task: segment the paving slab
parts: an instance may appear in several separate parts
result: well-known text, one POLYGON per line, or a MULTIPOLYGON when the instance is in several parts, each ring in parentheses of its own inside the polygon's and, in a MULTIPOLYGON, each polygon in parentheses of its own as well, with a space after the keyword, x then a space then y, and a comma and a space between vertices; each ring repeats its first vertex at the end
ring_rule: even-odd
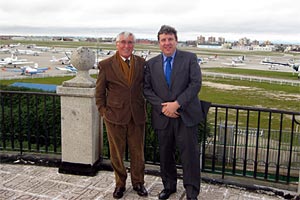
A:
MULTIPOLYGON (((0 200, 13 200, 17 199, 28 200, 92 200, 113 199, 112 194, 114 190, 114 174, 110 171, 99 171, 97 175, 93 177, 64 174, 58 173, 58 169, 54 167, 48 167, 32 165, 8 164, 0 164, 0 200)), ((272 200, 283 199, 283 197, 265 193, 251 192, 241 188, 230 187, 222 185, 215 185, 202 182, 201 185, 201 191, 198 200, 217 200, 221 199, 232 200, 272 200)), ((149 175, 145 175, 145 186, 149 193, 148 197, 142 197, 138 196, 131 186, 130 179, 130 174, 128 174, 127 185, 126 190, 122 199, 131 200, 135 200, 158 199, 158 194, 163 188, 160 177, 149 175)), ((170 200, 186 199, 185 194, 181 178, 178 181, 177 192, 170 196, 170 200)))

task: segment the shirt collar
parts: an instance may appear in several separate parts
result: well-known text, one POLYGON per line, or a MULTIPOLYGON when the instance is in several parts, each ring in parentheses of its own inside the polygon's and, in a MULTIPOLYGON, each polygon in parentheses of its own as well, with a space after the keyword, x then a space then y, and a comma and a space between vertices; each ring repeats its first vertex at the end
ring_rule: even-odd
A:
MULTIPOLYGON (((166 62, 167 57, 171 57, 170 56, 166 56, 166 55, 162 53, 164 62, 166 62)), ((175 52, 171 55, 172 59, 173 62, 176 52, 176 49, 175 52)))
POLYGON ((121 57, 123 61, 128 60, 130 61, 130 57, 126 58, 125 58, 121 56, 119 57, 121 57))

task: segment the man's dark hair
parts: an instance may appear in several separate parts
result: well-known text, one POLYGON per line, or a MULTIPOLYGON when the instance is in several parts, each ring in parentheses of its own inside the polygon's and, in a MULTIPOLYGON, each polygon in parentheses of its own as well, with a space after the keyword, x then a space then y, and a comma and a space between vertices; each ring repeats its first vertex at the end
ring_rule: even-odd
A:
POLYGON ((177 37, 177 30, 176 32, 175 28, 172 27, 167 25, 162 25, 158 33, 157 38, 158 36, 158 42, 159 40, 159 35, 162 34, 174 34, 175 36, 176 41, 178 40, 177 37))

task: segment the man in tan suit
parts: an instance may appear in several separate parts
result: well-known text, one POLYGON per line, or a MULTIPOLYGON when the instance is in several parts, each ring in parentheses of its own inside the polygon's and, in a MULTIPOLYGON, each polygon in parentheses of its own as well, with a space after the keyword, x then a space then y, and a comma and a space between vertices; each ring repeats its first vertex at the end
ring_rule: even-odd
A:
POLYGON ((148 193, 144 186, 144 171, 145 167, 144 160, 144 133, 146 117, 145 102, 143 95, 143 73, 145 62, 143 58, 132 54, 135 42, 135 36, 129 32, 121 32, 116 39, 116 44, 117 52, 112 56, 104 60, 99 62, 98 67, 100 69, 96 85, 96 103, 99 112, 104 119, 107 131, 110 150, 110 159, 115 175, 116 186, 112 196, 117 199, 121 198, 126 189, 127 172, 123 160, 123 156, 125 151, 126 143, 128 144, 130 156, 130 168, 132 186, 139 196, 147 196, 148 193))

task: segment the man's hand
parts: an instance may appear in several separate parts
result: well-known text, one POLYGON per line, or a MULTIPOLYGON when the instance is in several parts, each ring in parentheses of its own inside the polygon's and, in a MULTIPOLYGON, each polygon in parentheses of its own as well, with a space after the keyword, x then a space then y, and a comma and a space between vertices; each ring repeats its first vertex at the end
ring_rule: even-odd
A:
POLYGON ((175 102, 166 102, 161 104, 162 106, 162 113, 168 117, 173 118, 178 118, 180 114, 177 111, 177 110, 180 106, 177 101, 173 101, 175 102))

